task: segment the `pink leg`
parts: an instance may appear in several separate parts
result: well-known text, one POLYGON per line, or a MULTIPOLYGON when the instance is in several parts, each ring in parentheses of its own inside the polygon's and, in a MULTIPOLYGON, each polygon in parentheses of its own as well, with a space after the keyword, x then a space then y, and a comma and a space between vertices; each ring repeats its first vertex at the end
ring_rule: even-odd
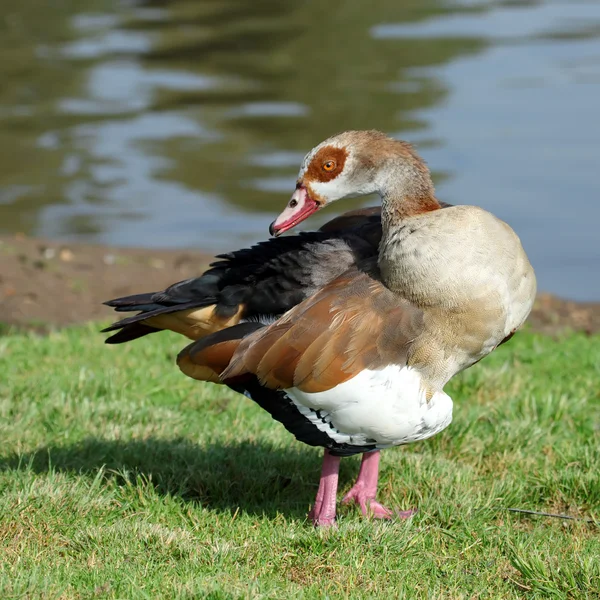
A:
POLYGON ((325 449, 320 482, 314 506, 309 515, 315 526, 330 526, 335 523, 336 509, 336 497, 337 493, 340 458, 332 455, 325 449))
POLYGON ((374 451, 363 454, 361 465, 357 481, 351 489, 344 497, 342 502, 347 503, 354 501, 358 503, 364 516, 371 515, 376 518, 386 519, 390 519, 395 515, 401 518, 407 518, 415 514, 416 510, 393 512, 379 503, 375 500, 378 484, 378 479, 380 455, 380 451, 374 451))

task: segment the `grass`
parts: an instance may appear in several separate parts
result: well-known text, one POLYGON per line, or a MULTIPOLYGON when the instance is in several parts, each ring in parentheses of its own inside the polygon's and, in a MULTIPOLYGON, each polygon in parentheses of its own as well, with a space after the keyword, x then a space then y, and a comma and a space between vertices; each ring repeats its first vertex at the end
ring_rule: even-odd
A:
MULTIPOLYGON (((456 403, 454 424, 432 440, 383 452, 380 500, 403 510, 418 505, 419 513, 410 521, 385 523, 364 520, 354 508, 341 508, 338 528, 315 532, 304 518, 317 490, 321 451, 301 445, 249 400, 218 386, 203 385, 185 378, 172 363, 183 340, 165 333, 121 347, 104 347, 95 325, 64 330, 44 337, 6 331, 0 342, 0 598, 120 598, 125 599, 360 598, 452 599, 465 598, 600 598, 600 396, 600 337, 569 336, 558 341, 524 332, 455 380, 446 388, 456 403), (593 521, 555 519, 507 512, 509 507, 568 514, 593 521)), ((341 491, 349 489, 360 459, 342 460, 341 491)))

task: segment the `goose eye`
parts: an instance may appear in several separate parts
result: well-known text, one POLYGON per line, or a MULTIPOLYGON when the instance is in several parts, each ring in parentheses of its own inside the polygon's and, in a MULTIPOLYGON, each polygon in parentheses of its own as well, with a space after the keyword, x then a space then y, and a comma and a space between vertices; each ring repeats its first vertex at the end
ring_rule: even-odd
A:
POLYGON ((330 172, 334 170, 336 166, 336 162, 333 160, 329 160, 322 164, 323 171, 330 172))

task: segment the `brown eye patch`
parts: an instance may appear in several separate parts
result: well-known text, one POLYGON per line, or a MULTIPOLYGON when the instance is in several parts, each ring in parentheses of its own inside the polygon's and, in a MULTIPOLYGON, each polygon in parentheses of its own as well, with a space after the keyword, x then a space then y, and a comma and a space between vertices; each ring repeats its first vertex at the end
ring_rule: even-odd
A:
POLYGON ((325 146, 318 151, 313 158, 308 166, 304 177, 309 180, 324 182, 330 181, 339 175, 343 170, 347 157, 347 152, 345 148, 337 148, 333 146, 325 146))

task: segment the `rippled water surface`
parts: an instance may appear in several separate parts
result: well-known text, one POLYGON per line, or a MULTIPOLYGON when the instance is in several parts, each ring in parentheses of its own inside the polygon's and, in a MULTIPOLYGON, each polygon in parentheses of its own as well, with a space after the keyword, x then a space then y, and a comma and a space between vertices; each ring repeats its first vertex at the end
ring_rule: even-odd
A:
POLYGON ((0 231, 124 245, 186 247, 223 250, 265 238, 269 222, 289 198, 303 153, 328 135, 348 128, 378 128, 416 143, 434 172, 439 198, 450 202, 479 204, 508 221, 520 235, 538 273, 540 288, 578 299, 600 299, 600 1, 527 1, 343 0, 290 2, 279 0, 190 0, 129 2, 112 0, 22 0, 0 5, 0 231))

